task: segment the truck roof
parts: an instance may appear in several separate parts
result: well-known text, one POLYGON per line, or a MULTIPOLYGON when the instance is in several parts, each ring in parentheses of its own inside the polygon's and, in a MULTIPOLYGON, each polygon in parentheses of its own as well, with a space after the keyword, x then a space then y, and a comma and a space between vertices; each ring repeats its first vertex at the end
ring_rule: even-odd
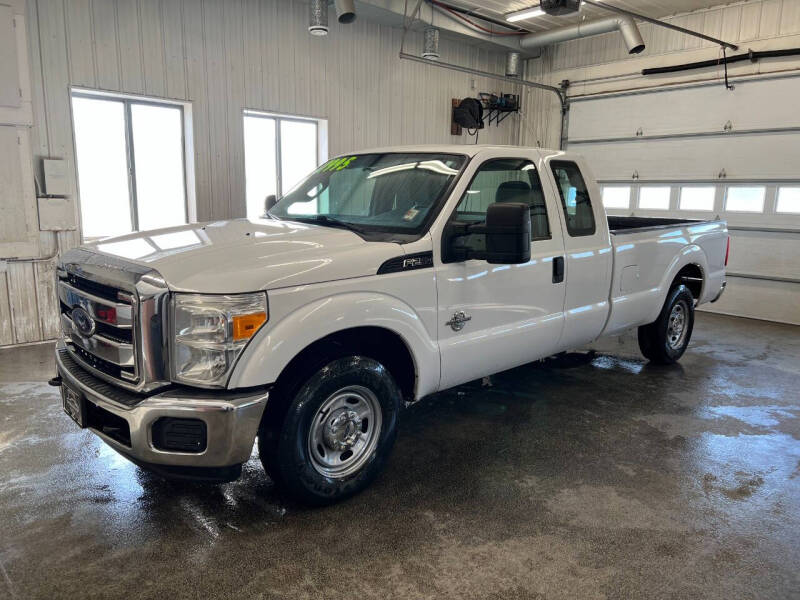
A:
MULTIPOLYGON (((508 149, 515 150, 528 147, 516 145, 468 144, 429 144, 427 145, 414 145, 381 147, 359 150, 353 153, 363 154, 372 153, 401 152, 411 153, 420 152, 451 154, 460 154, 472 157, 484 151, 508 149)), ((539 148, 534 148, 546 154, 563 154, 563 151, 551 149, 539 148)))

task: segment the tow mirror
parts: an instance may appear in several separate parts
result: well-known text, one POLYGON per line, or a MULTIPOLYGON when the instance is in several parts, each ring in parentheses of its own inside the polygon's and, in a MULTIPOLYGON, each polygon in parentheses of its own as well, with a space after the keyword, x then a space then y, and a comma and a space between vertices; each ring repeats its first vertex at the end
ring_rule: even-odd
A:
POLYGON ((487 210, 485 223, 462 226, 455 225, 449 235, 453 238, 452 251, 452 258, 456 260, 477 259, 485 260, 491 264, 520 264, 530 261, 531 249, 530 241, 531 233, 530 208, 527 203, 506 202, 490 204, 487 210), (485 250, 475 250, 459 243, 463 238, 475 234, 485 234, 485 250))
POLYGON ((277 198, 275 194, 271 194, 265 197, 265 213, 270 211, 277 203, 277 198))

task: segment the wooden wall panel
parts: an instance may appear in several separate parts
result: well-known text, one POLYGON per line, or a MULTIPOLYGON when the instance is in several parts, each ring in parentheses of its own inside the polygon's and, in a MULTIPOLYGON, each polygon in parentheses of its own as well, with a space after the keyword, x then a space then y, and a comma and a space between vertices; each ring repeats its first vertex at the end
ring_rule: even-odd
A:
POLYGON ((34 342, 42 339, 37 302, 34 271, 34 264, 30 262, 9 262, 7 266, 7 282, 12 324, 15 342, 19 343, 34 342))
POLYGON ((0 346, 7 345, 11 345, 15 343, 9 298, 6 273, 0 271, 0 346))

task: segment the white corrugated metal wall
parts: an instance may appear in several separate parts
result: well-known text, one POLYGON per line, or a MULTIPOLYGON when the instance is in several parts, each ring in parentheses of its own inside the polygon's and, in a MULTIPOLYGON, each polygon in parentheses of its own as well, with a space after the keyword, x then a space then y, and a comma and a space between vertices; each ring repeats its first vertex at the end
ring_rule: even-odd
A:
MULTIPOLYGON (((493 80, 475 79, 476 89, 471 89, 472 76, 397 59, 402 30, 361 20, 341 27, 331 15, 330 33, 325 39, 307 35, 307 3, 281 0, 27 0, 26 15, 32 82, 33 125, 31 133, 35 169, 41 157, 65 158, 73 193, 76 189, 69 96, 71 86, 192 101, 197 210, 199 221, 245 215, 242 113, 244 108, 328 118, 330 154, 381 145, 412 143, 472 143, 474 138, 450 136, 450 98, 474 95, 479 91, 515 91, 493 80)), ((57 336, 55 297, 52 290, 53 260, 7 262, 6 273, 0 272, 0 346, 47 339, 57 336)), ((503 74, 505 55, 442 38, 441 60, 503 74)), ((45 258, 79 243, 79 232, 42 233, 39 255, 45 258)), ((518 143, 518 124, 513 118, 481 132, 481 143, 518 143)), ((407 51, 420 53, 421 37, 412 33, 407 40, 407 51)))
MULTIPOLYGON (((567 149, 587 155, 600 182, 631 187, 630 208, 608 210, 612 213, 704 218, 719 215, 728 221, 732 236, 729 289, 717 305, 705 305, 704 310, 800 324, 800 215, 776 213, 776 198, 779 187, 800 185, 798 150, 800 131, 796 105, 800 90, 800 61, 797 57, 738 63, 729 67, 736 89, 725 91, 721 67, 655 76, 641 76, 641 69, 712 59, 722 55, 717 45, 648 24, 640 25, 648 49, 641 55, 629 58, 617 33, 564 43, 547 49, 538 68, 545 81, 554 84, 569 79, 571 102, 567 149), (764 211, 757 213, 726 211, 725 195, 729 187, 739 184, 765 187, 764 211), (678 200, 681 184, 702 184, 716 187, 714 210, 708 213, 681 211, 678 200), (640 185, 658 182, 672 186, 671 207, 666 211, 641 210, 636 203, 640 185)), ((765 0, 736 3, 669 19, 673 23, 739 44, 740 52, 800 47, 800 3, 796 0, 765 0)), ((535 101, 550 103, 545 117, 534 121, 534 128, 522 128, 523 144, 557 144, 559 125, 552 100, 530 93, 526 112, 536 114, 535 101)))

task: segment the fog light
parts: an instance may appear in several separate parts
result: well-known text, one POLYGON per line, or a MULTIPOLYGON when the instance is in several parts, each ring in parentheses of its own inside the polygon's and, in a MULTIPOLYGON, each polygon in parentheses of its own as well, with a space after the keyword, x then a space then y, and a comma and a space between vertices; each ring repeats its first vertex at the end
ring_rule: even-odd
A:
POLYGON ((162 417, 155 422, 152 427, 153 444, 156 449, 166 451, 174 451, 192 453, 200 453, 206 450, 207 444, 207 427, 204 421, 196 419, 186 419, 167 417, 162 417))

